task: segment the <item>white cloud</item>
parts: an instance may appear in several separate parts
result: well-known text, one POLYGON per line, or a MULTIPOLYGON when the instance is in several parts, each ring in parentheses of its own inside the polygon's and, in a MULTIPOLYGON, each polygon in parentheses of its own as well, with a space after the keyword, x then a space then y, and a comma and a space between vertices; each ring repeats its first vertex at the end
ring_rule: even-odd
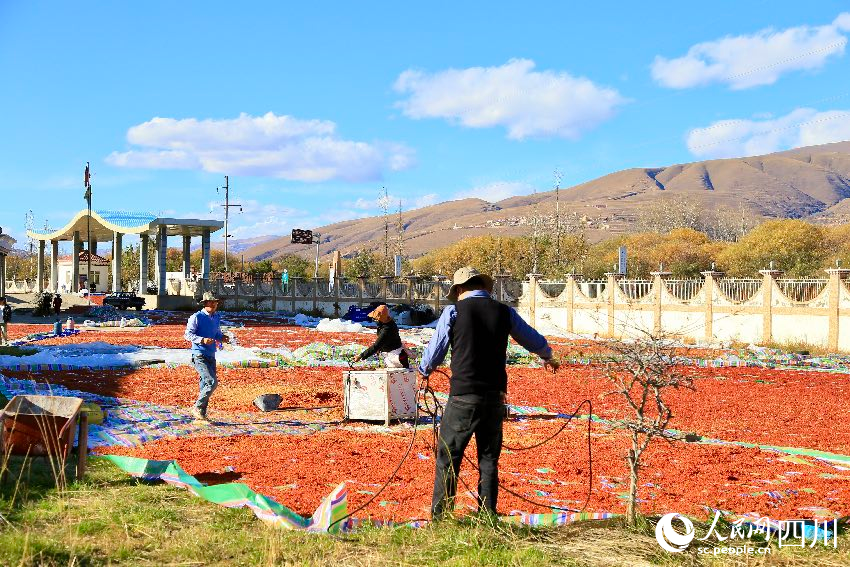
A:
POLYGON ((445 70, 429 74, 421 71, 407 70, 400 75, 394 86, 396 91, 410 96, 398 104, 406 116, 416 119, 429 118, 441 118, 472 128, 501 126, 506 128, 510 139, 522 139, 530 137, 556 137, 575 139, 613 116, 618 106, 627 101, 614 89, 598 86, 588 79, 554 71, 534 71, 535 62, 525 59, 513 59, 501 66, 445 70))
MULTIPOLYGON (((266 235, 281 235, 289 233, 292 228, 312 228, 312 226, 294 226, 306 219, 307 213, 302 210, 270 203, 264 203, 254 200, 243 200, 242 205, 242 213, 231 211, 229 233, 235 238, 247 238, 266 235)), ((211 208, 216 207, 221 203, 210 203, 211 208)))
MULTIPOLYGON (((302 228, 313 229, 317 227, 367 216, 363 211, 343 208, 329 210, 316 214, 304 210, 274 204, 264 203, 254 200, 247 200, 243 202, 241 214, 231 210, 229 232, 234 238, 241 239, 271 235, 283 236, 289 234, 293 228, 302 228)), ((221 203, 211 202, 210 207, 217 207, 221 203)), ((223 236, 223 231, 216 234, 219 239, 223 236)), ((192 216, 199 213, 186 213, 192 216)))
POLYGON ((679 89, 708 85, 714 83, 725 83, 733 89, 743 89, 775 83, 783 74, 794 71, 817 69, 825 65, 830 56, 843 56, 847 42, 844 33, 850 31, 850 13, 842 13, 832 23, 822 26, 800 26, 778 31, 770 28, 749 35, 729 36, 717 40, 697 44, 691 47, 685 56, 672 59, 656 56, 651 68, 653 78, 662 86, 679 89))
POLYGON ((764 154, 796 147, 822 144, 850 140, 850 110, 835 110, 820 112, 810 108, 799 108, 784 116, 773 119, 759 120, 726 120, 716 122, 707 127, 693 129, 687 133, 687 146, 692 154, 701 158, 725 158, 764 154))
POLYGON ((188 119, 156 118, 128 129, 127 142, 140 148, 122 152, 114 152, 106 158, 107 163, 121 167, 164 169, 200 169, 205 171, 235 175, 275 177, 295 181, 315 182, 335 179, 355 182, 379 180, 384 172, 405 169, 413 166, 413 151, 403 145, 388 143, 368 143, 341 139, 336 136, 336 125, 331 121, 302 120, 289 116, 280 116, 270 113, 256 117, 243 114, 234 119, 188 119))
POLYGON ((455 199, 476 198, 484 200, 492 203, 515 196, 530 194, 534 189, 530 184, 519 182, 511 182, 499 181, 480 186, 457 193, 454 197, 455 199))

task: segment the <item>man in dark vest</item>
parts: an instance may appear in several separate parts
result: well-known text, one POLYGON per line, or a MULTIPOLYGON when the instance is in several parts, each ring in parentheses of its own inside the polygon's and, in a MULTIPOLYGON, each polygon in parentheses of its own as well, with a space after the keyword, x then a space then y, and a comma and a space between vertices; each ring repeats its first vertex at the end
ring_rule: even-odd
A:
POLYGON ((544 361, 545 368, 555 372, 559 366, 546 339, 524 321, 514 309, 491 298, 493 279, 468 266, 455 272, 448 298, 457 304, 445 307, 438 322, 436 331, 423 354, 419 370, 426 378, 444 359, 450 346, 452 351, 449 398, 440 423, 432 504, 432 518, 440 519, 453 511, 459 471, 464 452, 473 434, 476 438, 479 473, 478 494, 478 510, 496 514, 498 486, 498 463, 502 446, 502 425, 506 415, 505 398, 507 389, 506 354, 509 337, 544 361))

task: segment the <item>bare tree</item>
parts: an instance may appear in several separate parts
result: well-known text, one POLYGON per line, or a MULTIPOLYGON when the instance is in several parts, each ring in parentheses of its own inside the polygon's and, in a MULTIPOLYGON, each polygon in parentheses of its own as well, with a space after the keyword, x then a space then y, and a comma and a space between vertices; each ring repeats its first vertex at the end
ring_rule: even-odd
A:
POLYGON ((684 388, 694 390, 692 379, 676 371, 673 362, 674 348, 671 340, 646 333, 644 337, 631 341, 616 341, 611 343, 611 354, 607 357, 604 375, 616 388, 606 395, 617 395, 624 399, 632 413, 622 420, 621 425, 630 432, 631 448, 626 457, 630 473, 630 481, 626 517, 630 525, 636 525, 638 510, 638 482, 643 453, 655 438, 671 440, 675 437, 666 429, 673 415, 664 398, 665 390, 684 388))
POLYGON ((688 228, 699 230, 703 228, 704 222, 702 209, 699 203, 681 196, 672 196, 674 197, 661 198, 645 205, 640 210, 638 216, 638 225, 639 229, 650 232, 665 233, 678 228, 688 228))
POLYGON ((383 213, 384 223, 384 252, 382 264, 382 275, 385 276, 389 275, 390 271, 389 244, 389 209, 390 201, 386 187, 382 187, 382 191, 379 197, 378 203, 383 213))
POLYGON ((398 205, 397 231, 396 246, 396 255, 403 257, 404 255, 404 227, 402 213, 402 202, 403 201, 399 200, 398 205))

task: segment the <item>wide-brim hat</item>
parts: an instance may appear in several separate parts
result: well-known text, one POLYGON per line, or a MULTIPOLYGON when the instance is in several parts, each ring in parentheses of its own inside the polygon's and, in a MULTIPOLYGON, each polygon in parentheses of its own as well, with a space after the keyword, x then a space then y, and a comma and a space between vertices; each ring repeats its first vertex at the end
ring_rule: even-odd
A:
POLYGON ((455 271, 453 278, 453 284, 450 289, 447 297, 451 301, 456 301, 458 296, 457 287, 463 285, 476 278, 480 279, 485 288, 488 293, 492 292, 494 283, 492 278, 488 275, 480 273, 478 270, 472 267, 467 266, 455 271))
POLYGON ((199 301, 200 304, 204 304, 207 302, 220 302, 221 300, 215 293, 209 292, 205 292, 202 297, 199 301))

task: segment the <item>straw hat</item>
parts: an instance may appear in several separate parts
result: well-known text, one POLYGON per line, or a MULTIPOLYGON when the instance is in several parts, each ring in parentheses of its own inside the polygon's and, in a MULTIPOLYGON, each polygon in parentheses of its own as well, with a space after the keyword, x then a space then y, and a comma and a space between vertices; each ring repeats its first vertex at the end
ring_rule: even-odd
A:
POLYGON ((492 292, 493 288, 493 280, 490 276, 480 273, 477 269, 467 266, 455 271, 453 278, 453 284, 450 289, 447 297, 451 301, 456 301, 458 297, 457 287, 463 285, 476 278, 480 279, 485 288, 488 293, 492 292))

